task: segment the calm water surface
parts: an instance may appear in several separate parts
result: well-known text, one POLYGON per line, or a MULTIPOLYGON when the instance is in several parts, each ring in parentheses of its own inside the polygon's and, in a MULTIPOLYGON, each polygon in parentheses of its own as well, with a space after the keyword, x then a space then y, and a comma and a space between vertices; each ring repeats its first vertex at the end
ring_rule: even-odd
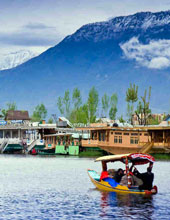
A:
MULTIPOLYGON (((96 190, 87 175, 87 167, 99 171, 101 170, 100 163, 94 163, 92 159, 85 159, 73 157, 54 157, 11 156, 0 155, 0 219, 8 220, 23 219, 47 219, 130 219, 170 219, 170 162, 156 162, 153 171, 155 174, 155 183, 159 189, 159 193, 151 197, 147 197, 129 194, 127 195, 115 193, 106 193, 96 190)), ((145 171, 146 165, 142 170, 139 168, 140 171, 145 171)), ((121 166, 121 164, 117 163, 117 168, 121 166)))

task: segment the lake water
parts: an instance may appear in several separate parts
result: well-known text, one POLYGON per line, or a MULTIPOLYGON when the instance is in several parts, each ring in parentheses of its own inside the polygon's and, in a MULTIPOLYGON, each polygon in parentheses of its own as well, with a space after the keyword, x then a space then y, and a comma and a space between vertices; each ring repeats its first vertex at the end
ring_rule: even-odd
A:
MULTIPOLYGON (((94 163, 92 159, 72 157, 48 157, 28 156, 0 155, 0 219, 10 220, 33 219, 37 220, 60 219, 85 219, 157 219, 170 219, 170 162, 156 162, 152 171, 155 173, 155 179, 154 183, 158 186, 158 194, 150 197, 128 194, 127 195, 115 193, 106 193, 96 190, 93 184, 91 183, 87 174, 87 168, 89 168, 101 171, 100 163, 94 163)), ((117 168, 122 164, 117 163, 117 168)), ((138 169, 143 172, 146 166, 142 170, 138 169)))

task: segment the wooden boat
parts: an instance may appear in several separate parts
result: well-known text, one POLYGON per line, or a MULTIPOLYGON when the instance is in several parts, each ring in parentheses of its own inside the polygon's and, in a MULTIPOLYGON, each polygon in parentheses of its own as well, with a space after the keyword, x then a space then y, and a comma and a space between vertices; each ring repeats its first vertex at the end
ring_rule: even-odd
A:
POLYGON ((147 154, 138 153, 135 153, 131 154, 127 154, 113 155, 100 157, 95 160, 96 162, 98 161, 102 162, 103 172, 101 173, 107 172, 107 163, 110 162, 114 162, 119 161, 125 164, 125 171, 127 178, 127 184, 125 185, 121 185, 114 180, 113 178, 109 177, 101 179, 101 175, 99 175, 96 171, 88 169, 88 174, 93 184, 100 190, 114 192, 128 193, 141 194, 145 195, 148 194, 156 194, 157 192, 157 187, 155 186, 150 190, 139 190, 138 186, 133 186, 131 180, 132 176, 130 175, 133 175, 129 168, 129 164, 131 163, 132 164, 131 168, 132 167, 136 165, 141 165, 149 163, 149 166, 152 167, 155 160, 151 155, 147 154))

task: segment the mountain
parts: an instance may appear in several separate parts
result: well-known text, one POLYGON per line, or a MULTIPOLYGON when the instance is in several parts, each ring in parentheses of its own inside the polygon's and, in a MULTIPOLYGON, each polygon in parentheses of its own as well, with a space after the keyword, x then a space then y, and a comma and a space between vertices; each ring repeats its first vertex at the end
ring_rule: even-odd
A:
POLYGON ((170 88, 170 76, 169 72, 170 68, 170 11, 153 13, 149 12, 143 12, 132 15, 113 18, 107 21, 88 24, 83 26, 73 34, 67 37, 58 44, 36 57, 16 67, 9 70, 0 71, 1 86, 0 91, 2 103, 7 101, 15 101, 25 108, 29 109, 41 102, 45 103, 52 113, 56 111, 56 100, 59 95, 63 95, 65 90, 77 87, 81 89, 83 98, 87 97, 88 89, 94 85, 98 90, 101 96, 105 92, 110 95, 114 92, 117 92, 119 101, 119 112, 125 114, 126 108, 125 98, 126 90, 131 82, 139 85, 139 96, 143 95, 145 88, 152 87, 151 105, 153 112, 163 112, 169 110, 170 88))
POLYGON ((38 54, 29 50, 22 50, 14 52, 13 52, 6 54, 1 54, 0 57, 0 70, 3 70, 13 68, 21 64, 38 55, 38 54))

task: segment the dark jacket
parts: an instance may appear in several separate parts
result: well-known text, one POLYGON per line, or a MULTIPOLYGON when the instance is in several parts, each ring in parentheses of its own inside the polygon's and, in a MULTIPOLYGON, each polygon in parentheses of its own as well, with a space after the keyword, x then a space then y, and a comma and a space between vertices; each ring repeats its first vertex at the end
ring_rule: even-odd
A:
POLYGON ((135 171, 134 175, 141 179, 143 182, 143 184, 139 186, 139 189, 142 190, 151 190, 152 188, 153 181, 154 177, 154 174, 152 172, 140 173, 138 172, 140 171, 135 171))
POLYGON ((124 174, 117 172, 116 173, 114 177, 115 181, 118 183, 120 183, 121 180, 124 175, 124 174))

